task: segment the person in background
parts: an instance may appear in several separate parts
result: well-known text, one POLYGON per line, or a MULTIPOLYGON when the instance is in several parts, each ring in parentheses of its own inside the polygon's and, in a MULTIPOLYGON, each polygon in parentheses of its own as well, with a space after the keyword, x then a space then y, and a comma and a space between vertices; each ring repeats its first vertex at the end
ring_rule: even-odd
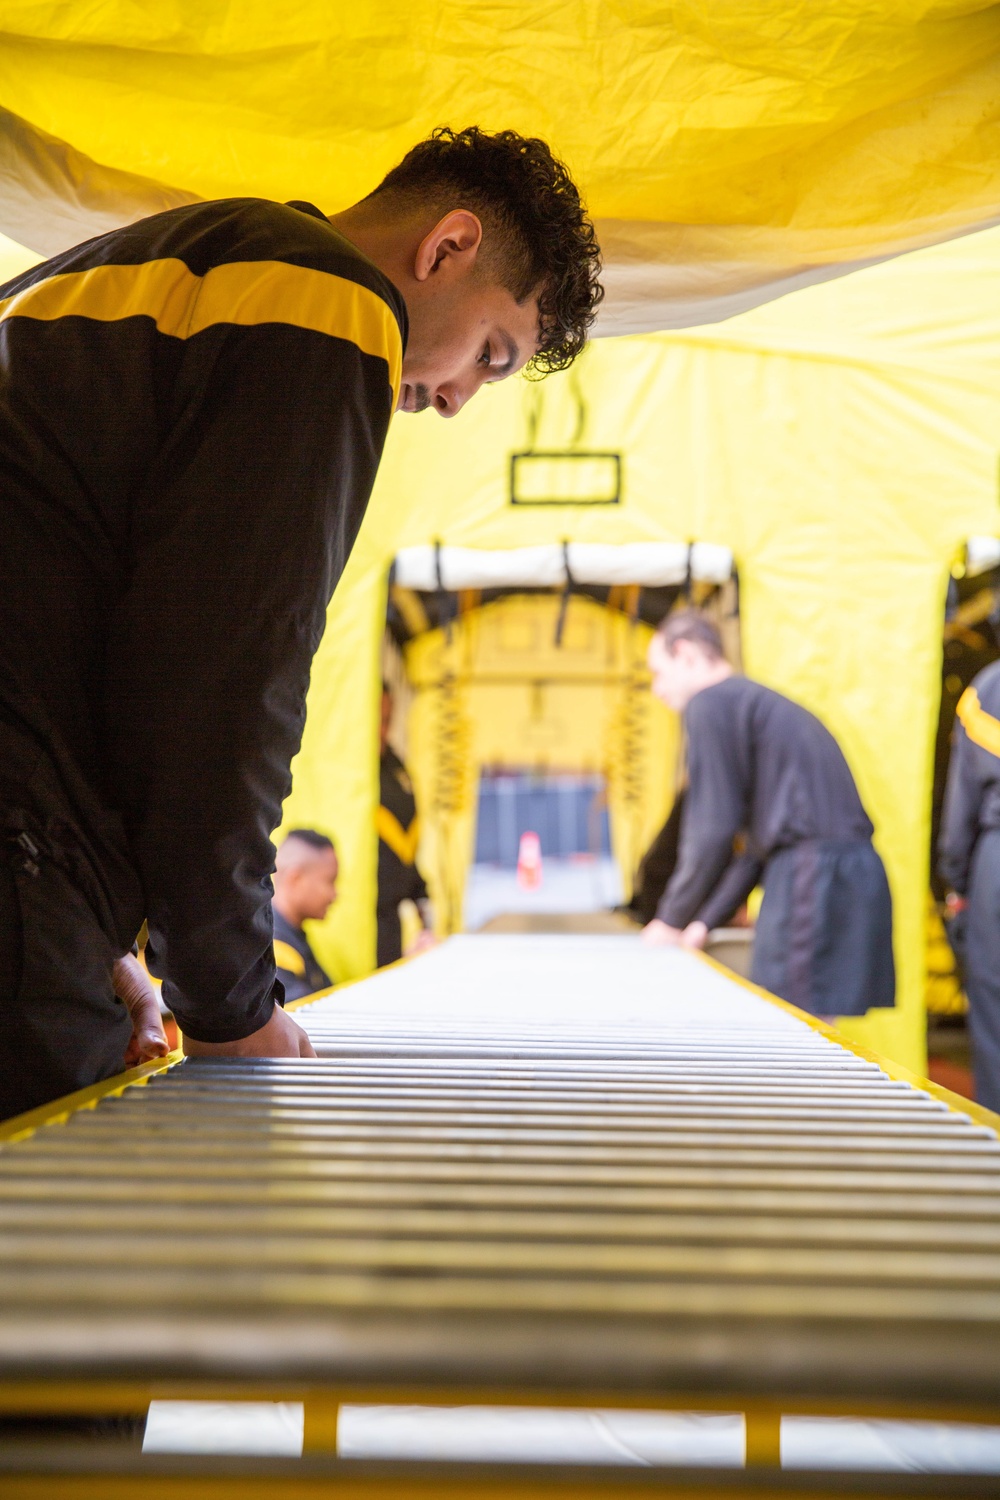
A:
POLYGON ((950 889, 948 935, 964 968, 977 1102, 992 1110, 1000 1110, 1000 661, 980 671, 959 701, 948 773, 939 847, 939 867, 950 889))
POLYGON ((667 616, 652 639, 648 657, 655 695, 686 718, 688 777, 678 862, 654 918, 643 931, 646 941, 702 948, 711 928, 725 923, 760 882, 765 893, 756 929, 751 977, 759 985, 811 1014, 847 1016, 894 1004, 891 898, 884 867, 871 842, 873 830, 845 759, 835 739, 813 714, 784 696, 735 673, 725 658, 717 627, 693 610, 667 616))
POLYGON ((383 680, 380 727, 380 803, 376 815, 378 839, 377 940, 377 966, 381 968, 402 958, 402 932, 399 911, 399 904, 407 899, 415 903, 424 929, 410 952, 417 952, 433 944, 432 911, 425 882, 416 864, 416 854, 419 837, 419 820, 411 781, 404 765, 387 741, 392 711, 392 695, 388 684, 383 680))
POLYGON ((272 907, 274 930, 273 948, 276 970, 283 987, 285 1001, 295 1000, 329 987, 333 982, 316 959, 303 929, 305 920, 322 920, 336 899, 339 868, 335 846, 328 837, 312 829, 293 829, 277 850, 272 907))

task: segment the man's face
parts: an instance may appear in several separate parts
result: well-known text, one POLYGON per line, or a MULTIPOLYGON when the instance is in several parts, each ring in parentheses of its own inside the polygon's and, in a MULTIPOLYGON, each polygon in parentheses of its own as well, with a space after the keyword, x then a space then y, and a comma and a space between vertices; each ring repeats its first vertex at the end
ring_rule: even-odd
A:
POLYGON ((538 296, 530 294, 522 305, 496 280, 482 251, 482 230, 478 218, 463 210, 447 214, 419 244, 404 290, 411 329, 403 362, 399 409, 413 413, 432 407, 443 417, 454 416, 485 383, 499 381, 521 369, 538 349, 538 296))
POLYGON ((652 690, 655 696, 676 712, 683 712, 693 694, 694 680, 692 669, 694 663, 689 659, 690 653, 683 650, 690 643, 680 640, 672 653, 667 649, 660 635, 656 633, 651 640, 647 655, 647 663, 652 674, 652 690))
POLYGON ((322 920, 336 899, 339 864, 334 850, 317 850, 315 856, 295 871, 294 900, 302 919, 322 920))
POLYGON ((474 283, 446 289, 440 297, 423 299, 411 309, 411 330, 403 365, 399 410, 417 412, 432 407, 443 417, 453 417, 485 383, 499 381, 521 369, 536 350, 538 330, 538 305, 533 296, 519 306, 510 292, 497 285, 474 283))

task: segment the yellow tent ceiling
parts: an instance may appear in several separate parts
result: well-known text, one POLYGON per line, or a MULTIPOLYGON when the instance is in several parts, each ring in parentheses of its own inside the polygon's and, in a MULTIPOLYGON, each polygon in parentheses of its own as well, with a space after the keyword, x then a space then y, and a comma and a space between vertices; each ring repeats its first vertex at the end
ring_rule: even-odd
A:
POLYGON ((46 253, 45 189, 72 202, 79 224, 117 209, 132 217, 162 204, 161 184, 182 195, 308 197, 330 212, 363 195, 408 147, 438 122, 508 126, 546 136, 576 171, 598 219, 609 265, 606 333, 686 325, 717 318, 841 269, 994 222, 1000 214, 1000 7, 977 0, 898 0, 890 6, 855 0, 708 0, 530 3, 525 0, 378 0, 344 4, 307 0, 276 10, 272 0, 95 0, 88 3, 12 0, 5 5, 0 53, 0 105, 67 145, 46 163, 43 137, 8 119, 9 150, 0 152, 6 212, 11 213, 17 180, 33 182, 35 236, 0 218, 0 230, 46 253))

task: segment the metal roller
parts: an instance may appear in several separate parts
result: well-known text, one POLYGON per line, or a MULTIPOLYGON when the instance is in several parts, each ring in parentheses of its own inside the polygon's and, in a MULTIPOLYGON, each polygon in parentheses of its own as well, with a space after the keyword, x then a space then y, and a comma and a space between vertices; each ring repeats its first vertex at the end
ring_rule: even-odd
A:
POLYGON ((298 1013, 321 1057, 303 1061, 179 1062, 47 1123, 13 1122, 0 1155, 0 1370, 6 1390, 58 1388, 66 1380, 246 1382, 424 1393, 479 1390, 573 1401, 599 1390, 610 1400, 787 1401, 934 1404, 1000 1410, 1000 1121, 900 1077, 692 954, 648 950, 634 939, 503 936, 455 939, 431 954, 305 1004, 298 1013))

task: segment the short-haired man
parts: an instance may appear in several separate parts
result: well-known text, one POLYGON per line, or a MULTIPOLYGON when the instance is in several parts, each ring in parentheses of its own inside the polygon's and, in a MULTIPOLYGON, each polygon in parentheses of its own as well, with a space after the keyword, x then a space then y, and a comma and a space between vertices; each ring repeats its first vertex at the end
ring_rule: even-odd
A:
POLYGON ((312 204, 240 199, 183 206, 95 239, 32 269, 0 289, 0 468, 4 474, 0 599, 0 1114, 13 1114, 118 1071, 131 1033, 128 1010, 113 992, 112 967, 148 921, 147 956, 184 1034, 186 1051, 202 1056, 308 1054, 306 1036, 277 1004, 270 910, 272 841, 302 730, 308 677, 331 595, 361 524, 393 409, 454 415, 484 385, 529 366, 540 373, 568 366, 583 346, 600 297, 598 246, 573 181, 541 140, 474 129, 438 132, 414 148, 367 199, 329 217, 312 204))
POLYGON ((273 948, 277 975, 283 986, 285 1000, 296 1000, 330 986, 333 982, 315 957, 303 927, 306 920, 322 921, 336 899, 339 868, 335 846, 330 838, 314 829, 291 829, 277 850, 273 880, 274 892, 272 903, 274 934, 273 948))
POLYGON ((793 701, 732 671, 713 622, 694 611, 680 611, 664 620, 648 648, 655 695, 686 718, 688 779, 678 863, 653 920, 644 931, 647 941, 703 947, 710 929, 727 921, 761 880, 765 894, 756 927, 752 974, 755 983, 815 1016, 847 1016, 894 1003, 891 900, 884 867, 871 842, 873 830, 840 747, 816 717, 793 701))

